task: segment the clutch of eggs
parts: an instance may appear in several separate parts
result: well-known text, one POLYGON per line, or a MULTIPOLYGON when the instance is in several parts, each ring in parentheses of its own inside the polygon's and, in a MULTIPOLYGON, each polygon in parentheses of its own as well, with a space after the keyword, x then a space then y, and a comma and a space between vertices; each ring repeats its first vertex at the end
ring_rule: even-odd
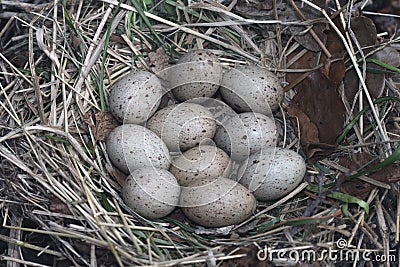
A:
POLYGON ((208 50, 193 50, 184 55, 178 60, 176 65, 168 69, 160 76, 144 71, 133 71, 121 78, 112 86, 108 100, 110 112, 123 124, 117 127, 110 133, 106 143, 107 153, 112 163, 128 176, 122 190, 122 195, 125 202, 134 212, 148 219, 159 219, 171 213, 176 207, 180 207, 188 219, 197 224, 207 227, 218 227, 241 223, 252 215, 256 208, 256 201, 272 201, 280 198, 292 191, 303 179, 306 169, 304 159, 297 153, 289 149, 275 148, 278 140, 277 125, 271 114, 277 110, 285 94, 277 76, 264 68, 257 66, 239 66, 228 69, 222 66, 217 56, 208 50), (230 109, 226 118, 216 117, 212 111, 219 108, 217 98, 222 100, 230 109), (179 102, 160 108, 161 97, 169 90, 179 102), (215 106, 202 105, 202 101, 193 101, 198 98, 215 99, 215 106), (233 164, 241 166, 237 172, 232 171, 233 164))

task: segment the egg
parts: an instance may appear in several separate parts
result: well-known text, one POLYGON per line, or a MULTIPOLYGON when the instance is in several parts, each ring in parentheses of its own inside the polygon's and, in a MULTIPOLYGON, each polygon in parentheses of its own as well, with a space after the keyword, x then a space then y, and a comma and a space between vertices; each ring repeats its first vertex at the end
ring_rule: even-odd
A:
POLYGON ((256 207, 256 199, 248 189, 235 181, 224 177, 221 177, 217 179, 209 178, 197 179, 189 184, 189 187, 182 187, 179 204, 183 212, 190 220, 197 224, 207 227, 220 227, 237 224, 241 223, 252 215, 256 207))
POLYGON ((110 111, 115 118, 121 122, 140 124, 146 121, 157 109, 160 103, 163 93, 163 89, 161 83, 157 77, 151 73, 146 71, 132 71, 117 81, 112 88, 108 99, 110 111))
POLYGON ((126 173, 131 172, 139 168, 149 166, 157 168, 169 169, 171 160, 167 146, 165 144, 156 134, 142 126, 134 124, 125 124, 117 127, 111 131, 106 141, 106 148, 108 156, 117 168, 126 173))
POLYGON ((252 65, 247 66, 238 66, 227 71, 223 76, 220 92, 225 102, 238 112, 242 112, 251 111, 261 113, 266 115, 270 115, 272 111, 278 109, 279 105, 282 101, 284 96, 284 91, 278 78, 275 74, 262 67, 252 65))
POLYGON ((188 150, 172 161, 170 171, 176 178, 181 186, 188 186, 188 184, 197 179, 208 178, 217 178, 224 175, 228 175, 230 170, 230 158, 224 151, 217 147, 209 145, 201 145, 188 150))
POLYGON ((222 78, 222 67, 216 55, 207 50, 200 49, 190 51, 181 57, 175 66, 171 67, 168 71, 168 76, 169 86, 172 90, 173 94, 178 101, 182 102, 193 98, 204 97, 211 97, 218 91, 222 78))
POLYGON ((216 123, 210 111, 206 108, 198 104, 187 102, 167 107, 158 111, 147 121, 146 126, 149 129, 155 132, 167 145, 170 151, 183 151, 199 145, 204 140, 210 139, 214 136, 216 129, 216 123))
POLYGON ((218 126, 214 139, 216 145, 225 151, 233 160, 242 161, 248 158, 250 154, 261 150, 268 147, 274 147, 277 142, 277 131, 275 123, 273 119, 263 114, 250 112, 246 112, 230 118, 218 126))
POLYGON ((167 170, 150 167, 143 167, 135 170, 128 176, 123 187, 122 192, 123 199, 127 206, 144 217, 150 219, 156 219, 164 217, 172 212, 178 204, 181 190, 175 177, 169 172, 167 170))
POLYGON ((292 150, 284 148, 270 148, 254 154, 250 156, 247 163, 242 166, 243 171, 239 171, 239 173, 243 173, 240 178, 240 183, 247 187, 255 196, 259 201, 272 201, 284 197, 298 186, 303 179, 306 172, 306 165, 304 159, 299 154, 292 150))

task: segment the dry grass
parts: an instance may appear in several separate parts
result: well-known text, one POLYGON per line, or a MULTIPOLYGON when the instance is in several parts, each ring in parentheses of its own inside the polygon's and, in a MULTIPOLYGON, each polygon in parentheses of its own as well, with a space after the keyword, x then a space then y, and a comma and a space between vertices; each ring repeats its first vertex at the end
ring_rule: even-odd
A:
MULTIPOLYGON (((147 55, 158 48, 157 40, 133 6, 113 0, 92 1, 74 0, 65 7, 55 1, 39 7, 24 6, 21 12, 9 14, 8 22, 0 32, 0 38, 7 40, 0 51, 0 186, 0 204, 3 219, 0 240, 8 244, 8 254, 0 256, 11 267, 19 263, 34 266, 34 260, 23 258, 22 249, 32 249, 39 255, 50 254, 59 261, 67 259, 76 266, 118 265, 123 266, 152 265, 163 266, 186 265, 210 266, 233 265, 234 260, 247 257, 246 264, 257 263, 256 252, 266 246, 285 249, 291 251, 335 249, 336 241, 342 238, 355 249, 381 249, 387 256, 399 238, 399 208, 398 186, 374 181, 365 175, 360 178, 376 185, 366 201, 370 206, 369 216, 365 217, 365 210, 356 205, 350 207, 350 212, 346 217, 341 211, 344 202, 327 198, 315 205, 313 216, 301 218, 317 196, 310 192, 304 193, 308 183, 316 183, 320 180, 329 181, 348 170, 338 164, 333 156, 308 167, 307 181, 301 184, 293 193, 276 203, 259 203, 257 213, 241 225, 220 230, 223 234, 205 234, 206 230, 180 220, 179 214, 157 222, 149 221, 137 215, 125 206, 119 195, 121 188, 115 177, 116 172, 107 157, 104 142, 98 140, 96 114, 107 109, 107 93, 112 84, 121 76, 133 69, 152 69, 147 55), (35 244, 26 236, 35 234, 48 237, 51 242, 47 247, 35 244)), ((224 6, 215 1, 193 3, 192 10, 177 1, 176 11, 178 16, 176 20, 163 18, 157 11, 145 11, 144 15, 150 19, 155 31, 162 40, 167 55, 172 61, 189 49, 206 47, 213 50, 225 65, 248 63, 260 64, 278 73, 284 82, 288 55, 299 45, 292 40, 283 40, 281 33, 290 23, 274 20, 246 19, 232 12, 232 6, 224 6), (261 36, 266 29, 271 31, 269 36, 261 36)), ((374 109, 373 114, 377 127, 372 136, 362 136, 364 125, 359 125, 353 146, 341 147, 337 153, 346 153, 360 148, 375 152, 383 148, 388 155, 395 149, 392 144, 399 141, 399 132, 388 132, 384 125, 387 120, 400 121, 391 115, 379 121, 378 110, 374 109)), ((283 109, 276 117, 283 125, 282 145, 300 150, 299 141, 283 109)), ((351 42, 339 32, 353 63, 357 60, 351 42)), ((387 80, 388 87, 398 94, 398 84, 393 80, 387 80)), ((362 82, 363 95, 370 101, 368 90, 362 82)), ((274 259, 273 264, 286 266, 290 263, 274 259)), ((320 266, 331 266, 331 260, 320 261, 320 266)), ((309 21, 291 23, 310 25, 309 21)), ((356 66, 358 76, 362 77, 361 70, 356 66)), ((326 20, 333 26, 332 22, 325 12, 326 20)), ((396 46, 397 39, 393 39, 389 42, 396 46)), ((391 266, 387 261, 381 266, 391 266)), ((342 23, 348 23, 343 15, 342 23)), ((369 261, 365 266, 374 266, 369 261)))

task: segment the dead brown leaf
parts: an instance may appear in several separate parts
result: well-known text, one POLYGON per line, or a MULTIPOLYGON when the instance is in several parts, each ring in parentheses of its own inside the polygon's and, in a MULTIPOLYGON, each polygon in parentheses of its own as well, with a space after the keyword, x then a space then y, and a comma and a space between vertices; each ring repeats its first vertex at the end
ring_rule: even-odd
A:
MULTIPOLYGON (((345 109, 338 92, 338 87, 345 74, 345 67, 343 59, 344 49, 339 39, 333 31, 327 32, 327 40, 326 47, 332 55, 332 59, 327 59, 323 54, 321 57, 321 63, 323 63, 323 67, 313 71, 295 86, 297 93, 290 103, 287 109, 288 113, 296 119, 293 124, 296 125, 297 120, 299 121, 301 142, 309 158, 312 162, 322 156, 330 154, 336 146, 336 138, 342 132, 344 120, 345 109)), ((290 68, 297 69, 302 69, 306 68, 311 69, 316 66, 315 58, 317 58, 317 53, 308 50, 305 55, 295 62, 290 68)), ((287 73, 287 80, 289 83, 296 82, 301 73, 287 73)))
POLYGON ((358 16, 360 17, 353 17, 350 22, 351 28, 357 40, 361 47, 370 46, 375 45, 377 41, 377 31, 375 26, 372 20, 368 18, 363 16, 358 16))
MULTIPOLYGON (((295 21, 302 20, 302 21, 314 19, 321 18, 321 12, 312 8, 307 5, 302 5, 298 2, 293 2, 296 6, 294 7, 288 3, 287 8, 283 15, 284 21, 295 21)), ((297 42, 307 49, 316 52, 321 51, 321 47, 310 33, 310 30, 306 30, 306 26, 296 25, 292 25, 288 28, 291 34, 297 42)), ((313 30, 323 44, 327 43, 326 42, 327 38, 324 32, 327 30, 327 24, 319 22, 320 23, 314 23, 311 29, 313 30)), ((324 9, 326 8, 326 0, 314 0, 313 3, 318 6, 324 9)))
MULTIPOLYGON (((367 86, 369 92, 373 98, 377 98, 381 96, 383 92, 385 85, 385 74, 368 72, 366 74, 365 82, 367 86)), ((354 69, 347 71, 344 81, 344 94, 347 99, 349 103, 353 103, 357 94, 359 90, 359 78, 354 69)), ((382 68, 372 63, 367 63, 367 68, 373 68, 382 70, 382 68)), ((367 102, 364 98, 364 104, 367 104, 367 102)))
POLYGON ((155 52, 151 52, 148 54, 149 62, 150 60, 149 65, 151 69, 154 73, 158 73, 167 68, 170 66, 169 63, 169 59, 165 52, 165 50, 161 47, 159 47, 155 52))
POLYGON ((67 205, 58 198, 55 196, 53 196, 51 202, 49 206, 49 210, 52 212, 63 214, 70 215, 72 214, 67 205))
POLYGON ((107 170, 117 182, 122 188, 124 186, 127 175, 116 168, 107 164, 106 163, 106 168, 107 170))
MULTIPOLYGON (((367 63, 367 69, 365 82, 367 86, 369 92, 373 98, 377 98, 381 96, 385 88, 385 73, 376 73, 372 70, 384 70, 384 68, 372 63, 367 63)), ((355 97, 359 89, 359 80, 357 75, 354 69, 350 69, 346 74, 344 81, 345 95, 349 103, 353 103, 355 97)), ((386 47, 383 49, 378 51, 371 56, 371 58, 379 60, 385 63, 396 67, 400 65, 400 56, 399 52, 395 49, 391 47, 386 47)), ((367 104, 366 98, 364 103, 367 104)))
MULTIPOLYGON (((317 126, 313 123, 305 112, 295 104, 291 104, 287 109, 288 113, 299 121, 299 130, 301 134, 301 138, 302 142, 306 144, 309 143, 318 143, 319 141, 318 134, 318 130, 317 126)), ((297 128, 297 124, 296 122, 296 126, 297 128)))
MULTIPOLYGON (((372 20, 368 18, 363 16, 351 18, 351 28, 359 44, 362 48, 367 47, 364 49, 364 54, 370 51, 377 41, 377 31, 375 26, 372 20)), ((367 63, 367 72, 365 78, 365 82, 370 93, 372 97, 376 98, 382 95, 385 83, 385 75, 381 73, 375 73, 368 70, 372 70, 373 68, 377 70, 382 70, 383 68, 371 63, 367 63)), ((350 69, 346 74, 344 81, 344 89, 345 95, 349 103, 353 103, 356 95, 359 90, 359 79, 354 69, 350 69)), ((378 57, 383 58, 385 53, 379 52, 372 56, 373 59, 378 57)), ((364 104, 367 104, 366 100, 364 104)))
POLYGON ((105 141, 112 130, 119 125, 118 121, 108 112, 99 111, 94 114, 94 119, 90 113, 85 114, 85 118, 84 119, 87 124, 91 127, 94 133, 94 136, 97 141, 105 141), (91 116, 94 120, 94 122, 92 122, 91 116))
MULTIPOLYGON (((349 157, 343 156, 339 157, 339 164, 347 168, 351 171, 360 171, 373 166, 379 163, 378 158, 366 152, 362 152, 360 153, 352 153, 349 157)), ((351 179, 343 182, 340 188, 341 192, 363 199, 366 199, 371 191, 375 186, 366 182, 356 179, 351 179)), ((387 166, 375 172, 368 175, 371 179, 386 183, 392 183, 400 181, 400 163, 397 162, 387 166)), ((345 179, 345 175, 341 175, 340 179, 345 179)))
POLYGON ((374 58, 392 66, 396 67, 400 66, 400 54, 398 50, 392 47, 386 47, 381 50, 377 51, 373 56, 373 58, 374 58))

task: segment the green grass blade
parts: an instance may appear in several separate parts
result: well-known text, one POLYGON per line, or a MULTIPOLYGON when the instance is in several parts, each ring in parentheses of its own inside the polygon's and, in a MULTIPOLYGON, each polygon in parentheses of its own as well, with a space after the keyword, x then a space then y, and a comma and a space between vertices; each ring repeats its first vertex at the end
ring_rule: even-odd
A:
POLYGON ((398 73, 400 73, 400 68, 395 67, 384 62, 376 59, 366 59, 366 62, 370 62, 382 67, 383 67, 391 71, 398 73))
POLYGON ((156 39, 160 45, 164 47, 166 45, 161 38, 154 29, 151 23, 148 18, 144 12, 144 11, 140 4, 135 0, 131 0, 131 2, 134 7, 137 11, 144 22, 156 39))
POLYGON ((104 193, 100 193, 102 200, 103 207, 104 207, 107 212, 113 212, 115 211, 113 207, 111 205, 108 199, 104 193))
MULTIPOLYGON (((369 110, 371 107, 368 105, 354 117, 352 121, 346 126, 341 134, 337 139, 337 143, 340 144, 344 139, 347 134, 354 126, 359 120, 365 112, 369 110)), ((372 103, 377 104, 388 101, 392 101, 399 102, 400 104, 400 98, 393 97, 389 96, 385 96, 387 97, 382 97, 378 99, 377 99, 372 103)))
MULTIPOLYGON (((338 192, 333 192, 329 194, 328 193, 327 197, 342 201, 346 204, 356 204, 365 210, 365 213, 367 217, 369 214, 369 204, 364 201, 358 198, 344 193, 338 192)), ((317 185, 310 184, 307 186, 307 190, 317 193, 319 192, 319 189, 317 185)), ((324 187, 326 188, 322 188, 323 193, 324 192, 328 190, 328 188, 324 187)))
POLYGON ((70 145, 70 142, 67 140, 66 139, 51 135, 52 134, 44 134, 45 137, 52 140, 56 142, 58 142, 70 145))
POLYGON ((360 176, 363 175, 371 173, 383 168, 399 160, 400 160, 400 145, 398 145, 397 149, 387 158, 383 161, 363 171, 361 171, 346 178, 348 179, 352 179, 360 176))

